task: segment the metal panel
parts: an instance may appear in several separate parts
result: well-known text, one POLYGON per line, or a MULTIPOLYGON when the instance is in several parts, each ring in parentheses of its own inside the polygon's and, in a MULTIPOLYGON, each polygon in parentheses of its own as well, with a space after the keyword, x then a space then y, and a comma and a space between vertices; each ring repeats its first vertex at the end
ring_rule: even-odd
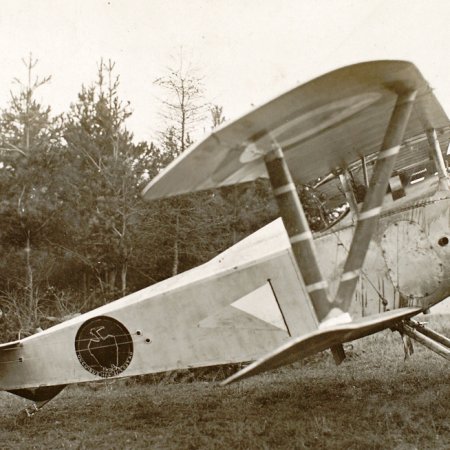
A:
POLYGON ((411 297, 418 298, 429 296, 435 292, 444 281, 444 270, 442 262, 427 236, 424 229, 417 223, 404 220, 391 223, 385 230, 381 242, 384 259, 388 268, 389 277, 400 294, 407 298, 411 297), (425 271, 428 276, 421 278, 421 283, 417 282, 419 274, 425 271))

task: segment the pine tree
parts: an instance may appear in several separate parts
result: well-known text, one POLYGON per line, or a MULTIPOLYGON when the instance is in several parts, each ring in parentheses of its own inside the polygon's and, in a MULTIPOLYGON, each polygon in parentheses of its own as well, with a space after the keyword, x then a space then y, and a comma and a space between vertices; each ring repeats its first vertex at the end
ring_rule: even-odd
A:
POLYGON ((69 146, 75 169, 71 202, 78 219, 74 252, 84 266, 87 290, 90 284, 89 280, 93 275, 97 282, 97 289, 102 295, 105 301, 128 292, 128 271, 134 248, 135 237, 147 208, 140 197, 140 183, 148 155, 154 150, 143 144, 133 145, 132 134, 128 132, 125 125, 127 119, 131 114, 129 103, 123 103, 119 97, 118 90, 120 85, 119 78, 114 72, 114 63, 101 61, 98 68, 96 83, 88 87, 83 86, 76 103, 72 105, 66 121, 65 137, 69 146))
POLYGON ((0 288, 10 307, 16 308, 16 317, 21 320, 20 328, 29 330, 39 323, 39 300, 38 291, 45 289, 45 283, 53 270, 53 261, 57 258, 48 242, 61 238, 61 223, 63 219, 61 212, 62 199, 60 186, 58 182, 64 154, 61 135, 61 118, 52 118, 50 108, 42 105, 36 100, 36 91, 42 86, 50 82, 51 77, 34 77, 34 71, 38 61, 30 55, 28 59, 23 60, 27 75, 25 82, 15 79, 18 89, 12 92, 9 106, 2 111, 0 118, 0 190, 1 194, 0 209, 2 220, 0 231, 0 243, 3 255, 1 266, 0 288))

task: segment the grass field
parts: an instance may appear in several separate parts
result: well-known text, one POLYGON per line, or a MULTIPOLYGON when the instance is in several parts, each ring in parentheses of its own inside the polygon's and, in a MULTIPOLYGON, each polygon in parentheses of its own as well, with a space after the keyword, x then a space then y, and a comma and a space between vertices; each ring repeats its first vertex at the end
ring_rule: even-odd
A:
MULTIPOLYGON (((223 376, 223 368, 208 371, 209 381, 202 381, 202 376, 182 373, 178 382, 172 376, 154 377, 152 383, 134 379, 68 387, 33 418, 17 420, 17 413, 28 403, 9 394, 0 393, 0 449, 7 449, 219 449, 450 449, 450 382, 447 362, 433 353, 416 345, 413 357, 405 362, 399 334, 387 331, 358 341, 347 348, 348 358, 339 368, 335 366, 330 355, 325 353, 292 366, 226 387, 220 387, 217 380, 223 376)), ((450 323, 434 318, 432 324, 436 330, 450 330, 450 323)))

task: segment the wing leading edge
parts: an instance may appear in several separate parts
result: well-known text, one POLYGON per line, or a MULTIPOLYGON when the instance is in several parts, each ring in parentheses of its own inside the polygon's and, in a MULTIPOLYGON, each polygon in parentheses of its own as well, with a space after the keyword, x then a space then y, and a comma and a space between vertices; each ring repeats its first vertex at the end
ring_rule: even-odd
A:
POLYGON ((306 183, 379 150, 385 134, 386 127, 397 97, 396 91, 403 89, 413 89, 419 92, 403 140, 410 139, 431 128, 440 129, 449 125, 447 116, 420 72, 412 63, 404 61, 373 61, 345 67, 321 76, 278 97, 234 121, 219 128, 205 139, 185 152, 150 182, 143 192, 143 197, 149 200, 244 182, 268 176, 261 158, 269 150, 273 139, 281 145, 295 182, 306 183))

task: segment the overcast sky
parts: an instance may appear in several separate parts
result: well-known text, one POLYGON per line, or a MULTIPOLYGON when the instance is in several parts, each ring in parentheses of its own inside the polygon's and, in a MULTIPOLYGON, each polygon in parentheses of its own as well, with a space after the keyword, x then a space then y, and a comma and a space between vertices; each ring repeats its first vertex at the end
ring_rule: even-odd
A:
POLYGON ((95 79, 97 63, 101 57, 114 60, 121 79, 121 99, 130 100, 134 113, 127 126, 139 140, 151 140, 161 125, 158 118, 158 89, 152 82, 163 74, 173 55, 177 55, 182 46, 185 57, 198 67, 204 78, 208 100, 223 106, 227 119, 233 119, 278 94, 323 73, 347 64, 374 59, 407 59, 416 64, 435 90, 446 111, 450 112, 450 51, 450 1, 446 0, 108 0, 0 0, 0 107, 6 106, 14 77, 26 77, 21 58, 31 53, 40 60, 36 71, 42 75, 52 75, 51 84, 39 93, 43 101, 51 105, 55 113, 67 111, 70 103, 75 101, 82 83, 89 84, 95 79))

